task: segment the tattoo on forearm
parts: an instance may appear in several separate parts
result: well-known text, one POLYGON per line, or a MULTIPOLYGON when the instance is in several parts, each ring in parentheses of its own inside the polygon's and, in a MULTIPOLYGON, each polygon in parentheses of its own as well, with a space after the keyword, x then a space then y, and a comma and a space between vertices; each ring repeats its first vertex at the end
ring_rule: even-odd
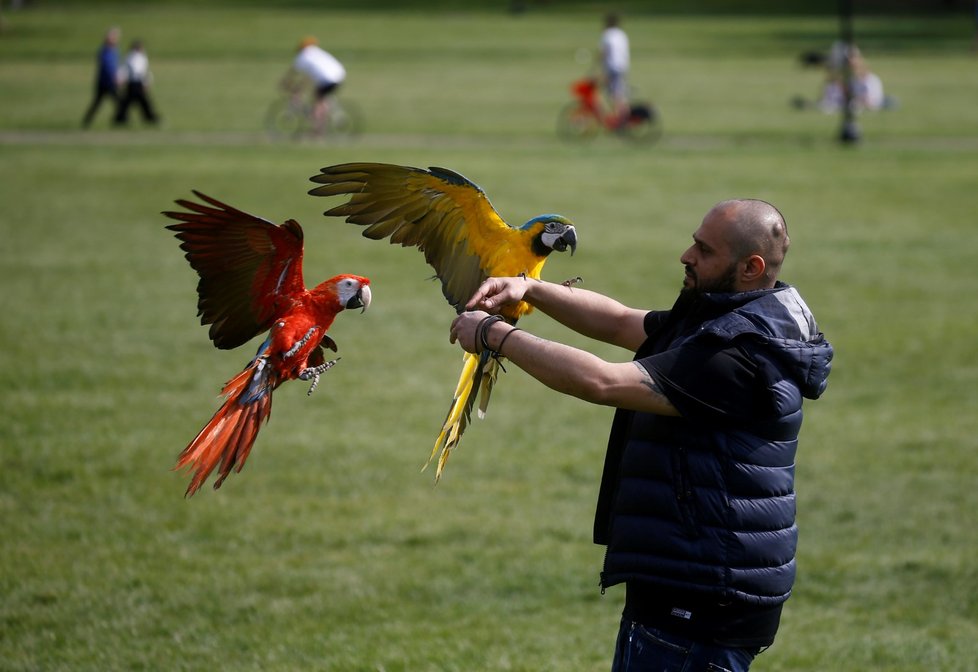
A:
POLYGON ((635 366, 639 369, 643 376, 642 383, 646 387, 656 395, 660 397, 665 397, 662 389, 658 382, 653 379, 646 368, 634 361, 635 366))

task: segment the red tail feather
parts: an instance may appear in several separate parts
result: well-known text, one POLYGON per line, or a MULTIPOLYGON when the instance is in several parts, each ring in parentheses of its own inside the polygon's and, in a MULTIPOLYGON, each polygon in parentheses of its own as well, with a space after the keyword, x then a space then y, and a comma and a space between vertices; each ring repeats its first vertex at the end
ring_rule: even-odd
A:
POLYGON ((255 441, 262 423, 267 420, 271 412, 272 392, 275 386, 271 367, 264 367, 260 373, 260 393, 256 399, 244 401, 245 392, 249 392, 249 382, 257 369, 256 364, 252 364, 226 383, 222 391, 226 401, 190 444, 180 454, 174 470, 186 467, 196 469, 185 494, 188 498, 194 494, 220 462, 219 476, 212 487, 219 488, 233 468, 237 473, 241 471, 255 441))

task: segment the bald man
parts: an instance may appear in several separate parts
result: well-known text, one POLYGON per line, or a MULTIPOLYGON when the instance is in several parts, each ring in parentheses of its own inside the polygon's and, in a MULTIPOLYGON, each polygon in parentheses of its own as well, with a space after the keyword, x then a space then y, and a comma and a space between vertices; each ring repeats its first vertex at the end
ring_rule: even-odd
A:
POLYGON ((489 278, 451 325, 450 340, 472 353, 487 345, 550 388, 588 402, 615 407, 594 524, 594 542, 607 547, 600 587, 625 584, 625 602, 612 671, 704 669, 710 664, 735 672, 746 671, 759 651, 772 644, 795 577, 796 528, 793 477, 803 398, 817 399, 826 387, 833 352, 797 290, 777 279, 790 242, 784 218, 774 205, 756 199, 722 201, 710 209, 693 235, 693 243, 679 258, 686 270, 680 295, 669 311, 634 309, 592 291, 523 278, 489 278), (502 322, 484 319, 505 305, 522 299, 575 332, 634 352, 632 361, 609 362, 586 351, 541 338, 502 322))

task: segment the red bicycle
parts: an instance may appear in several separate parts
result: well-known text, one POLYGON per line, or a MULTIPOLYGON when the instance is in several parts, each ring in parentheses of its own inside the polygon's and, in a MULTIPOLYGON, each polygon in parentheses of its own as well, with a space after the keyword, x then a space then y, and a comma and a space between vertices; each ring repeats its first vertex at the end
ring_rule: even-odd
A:
POLYGON ((611 132, 627 140, 643 144, 652 144, 662 136, 662 125, 660 113, 652 103, 635 101, 630 103, 628 115, 624 119, 610 111, 606 111, 602 103, 598 82, 595 78, 586 78, 574 82, 570 88, 575 99, 567 103, 560 111, 557 121, 557 133, 560 138, 573 142, 590 141, 603 130, 611 132))

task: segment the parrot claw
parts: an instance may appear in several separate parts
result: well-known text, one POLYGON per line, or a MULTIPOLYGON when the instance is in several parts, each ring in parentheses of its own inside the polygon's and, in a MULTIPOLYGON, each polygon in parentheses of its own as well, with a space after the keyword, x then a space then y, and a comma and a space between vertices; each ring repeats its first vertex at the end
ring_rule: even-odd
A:
POLYGON ((311 385, 306 396, 310 396, 318 386, 321 375, 327 371, 340 360, 337 358, 315 367, 306 368, 299 374, 299 378, 305 381, 312 380, 311 385))
POLYGON ((584 279, 580 276, 577 276, 564 281, 560 284, 569 288, 576 284, 582 283, 584 279))

